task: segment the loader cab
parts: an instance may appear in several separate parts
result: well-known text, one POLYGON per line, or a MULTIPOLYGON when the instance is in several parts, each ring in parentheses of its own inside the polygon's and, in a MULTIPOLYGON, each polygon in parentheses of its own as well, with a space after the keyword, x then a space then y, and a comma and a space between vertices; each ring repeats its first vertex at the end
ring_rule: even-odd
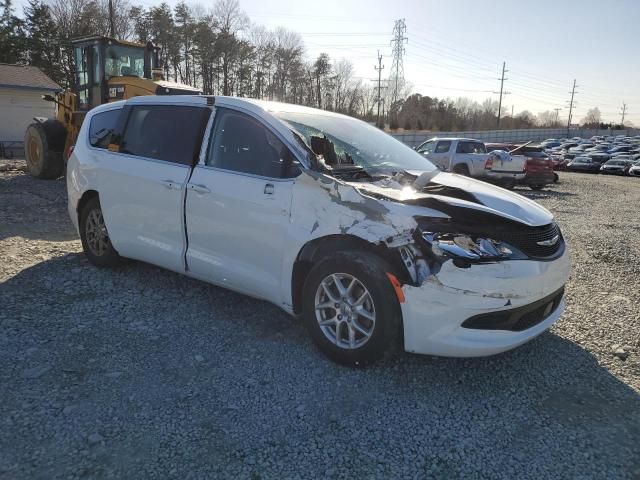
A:
POLYGON ((127 82, 131 83, 135 79, 142 79, 153 80, 155 70, 158 66, 158 48, 153 46, 150 42, 146 45, 112 39, 107 37, 92 37, 73 40, 72 45, 75 65, 76 69, 74 91, 77 96, 77 110, 85 111, 114 99, 124 98, 124 89, 127 82), (122 76, 122 85, 114 86, 110 79, 122 76))

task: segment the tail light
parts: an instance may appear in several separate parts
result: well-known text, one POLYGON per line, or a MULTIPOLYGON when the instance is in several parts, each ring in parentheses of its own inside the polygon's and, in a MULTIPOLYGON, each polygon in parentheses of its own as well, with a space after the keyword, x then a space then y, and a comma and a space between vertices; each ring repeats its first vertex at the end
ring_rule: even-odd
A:
POLYGON ((529 169, 529 163, 530 159, 528 158, 526 159, 525 160, 524 166, 524 170, 526 173, 529 169))
POLYGON ((71 154, 73 153, 75 145, 70 145, 67 150, 67 156, 66 154, 67 159, 70 158, 71 154))
POLYGON ((492 168, 493 164, 493 158, 489 157, 485 162, 485 167, 484 165, 485 170, 489 170, 492 168))

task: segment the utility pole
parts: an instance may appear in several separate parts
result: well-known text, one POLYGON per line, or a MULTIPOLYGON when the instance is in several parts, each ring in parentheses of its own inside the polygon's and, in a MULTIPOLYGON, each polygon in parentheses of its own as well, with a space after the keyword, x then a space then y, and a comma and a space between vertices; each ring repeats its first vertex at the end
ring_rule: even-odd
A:
POLYGON ((110 35, 113 39, 115 37, 114 18, 113 4, 112 0, 109 0, 108 5, 109 13, 109 17, 110 35))
POLYGON ((569 137, 569 132, 571 123, 574 104, 574 100, 576 85, 576 79, 574 79, 573 86, 571 93, 571 99, 569 105, 569 112, 567 126, 567 137, 569 137))
POLYGON ((621 111, 621 117, 622 115, 621 122, 621 126, 624 127, 624 120, 627 109, 627 104, 623 102, 623 105, 621 111))
POLYGON ((379 127, 381 126, 380 121, 380 115, 381 93, 381 78, 382 70, 384 69, 384 65, 382 65, 382 54, 381 56, 378 49, 378 66, 373 68, 378 71, 378 86, 377 109, 377 126, 379 127))
POLYGON ((555 123, 558 123, 559 119, 559 111, 563 108, 554 108, 556 109, 552 109, 556 112, 555 119, 555 123))
POLYGON ((397 118, 397 102, 404 83, 404 77, 403 56, 405 52, 404 45, 409 39, 405 36, 407 28, 406 29, 405 19, 400 19, 395 21, 393 32, 394 38, 391 42, 393 59, 389 79, 393 88, 391 98, 392 103, 388 107, 389 113, 394 112, 397 118))
MULTIPOLYGON (((497 127, 499 128, 500 125, 501 111, 503 95, 505 95, 509 94, 509 92, 505 92, 503 91, 504 85, 504 81, 508 79, 505 78, 505 74, 509 70, 505 70, 506 64, 506 62, 503 62, 502 70, 502 74, 500 80, 499 105, 497 119, 497 127)), ((495 92, 493 93, 497 93, 499 92, 495 92)))
POLYGON ((514 114, 514 106, 512 103, 511 112, 511 117, 513 120, 514 114))

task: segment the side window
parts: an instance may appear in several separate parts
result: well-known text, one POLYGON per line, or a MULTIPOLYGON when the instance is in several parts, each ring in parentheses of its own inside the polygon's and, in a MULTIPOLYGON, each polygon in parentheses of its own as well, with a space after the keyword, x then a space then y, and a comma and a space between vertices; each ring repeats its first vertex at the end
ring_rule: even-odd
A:
POLYGON ((419 153, 433 153, 435 142, 429 141, 427 141, 415 150, 419 153))
POLYGON ((487 153, 486 149, 484 144, 479 142, 474 142, 473 144, 472 142, 473 149, 471 153, 482 154, 487 153))
POLYGON ((445 153, 449 151, 451 145, 451 141, 440 141, 439 143, 438 141, 435 151, 435 153, 445 153))
POLYGON ((456 148, 456 153, 466 154, 467 153, 471 153, 470 148, 469 150, 470 144, 471 143, 464 141, 459 141, 456 148))
POLYGON ((208 166, 239 172, 273 178, 291 178, 297 176, 300 171, 299 164, 289 149, 271 131, 254 119, 241 113, 225 109, 219 109, 216 114, 215 125, 206 162, 208 166))
POLYGON ((92 146, 98 148, 106 149, 113 140, 118 119, 122 109, 118 108, 93 115, 89 129, 89 141, 92 146))
POLYGON ((132 107, 125 129, 119 152, 147 158, 162 160, 187 165, 193 165, 196 161, 199 153, 203 135, 211 110, 207 108, 186 106, 166 105, 141 105, 132 107))

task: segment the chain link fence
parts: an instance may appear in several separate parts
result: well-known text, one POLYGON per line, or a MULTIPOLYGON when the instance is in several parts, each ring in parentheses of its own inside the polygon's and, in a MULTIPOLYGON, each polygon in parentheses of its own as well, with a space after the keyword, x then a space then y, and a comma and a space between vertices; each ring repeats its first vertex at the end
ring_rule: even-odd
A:
POLYGON ((391 133, 391 135, 409 146, 414 147, 431 138, 436 137, 444 137, 471 138, 485 142, 506 143, 512 143, 532 141, 537 142, 550 138, 580 137, 585 138, 589 138, 595 135, 610 135, 614 136, 621 135, 629 136, 640 135, 640 130, 636 129, 618 130, 570 129, 568 136, 566 127, 560 129, 527 129, 507 130, 451 132, 413 132, 391 133))

